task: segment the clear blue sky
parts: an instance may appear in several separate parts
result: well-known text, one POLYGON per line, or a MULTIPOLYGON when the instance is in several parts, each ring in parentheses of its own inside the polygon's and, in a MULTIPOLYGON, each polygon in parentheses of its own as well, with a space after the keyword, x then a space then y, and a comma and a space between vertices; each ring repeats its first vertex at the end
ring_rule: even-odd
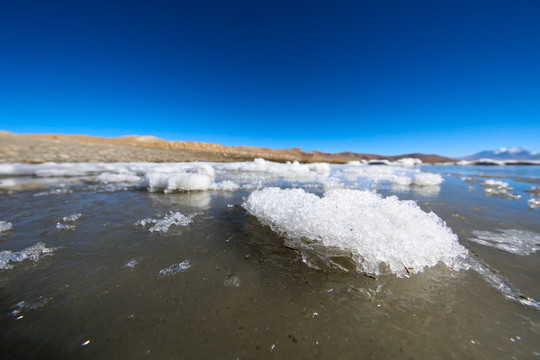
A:
POLYGON ((455 156, 506 146, 524 146, 540 152, 540 1, 379 0, 323 1, 272 0, 166 1, 0 0, 0 129, 21 133, 72 133, 102 136, 153 135, 170 140, 193 140, 235 145, 252 145, 278 148, 300 147, 306 150, 370 152, 389 155, 418 152, 455 156))

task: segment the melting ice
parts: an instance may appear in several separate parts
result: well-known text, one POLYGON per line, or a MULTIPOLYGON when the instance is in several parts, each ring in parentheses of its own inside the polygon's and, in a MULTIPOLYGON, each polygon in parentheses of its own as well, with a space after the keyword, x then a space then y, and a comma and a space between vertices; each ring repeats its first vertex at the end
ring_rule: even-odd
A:
POLYGON ((458 239, 439 217, 432 213, 424 213, 414 201, 401 201, 395 196, 384 198, 377 194, 367 191, 336 189, 327 191, 322 198, 299 189, 266 188, 252 193, 244 203, 244 207, 262 223, 276 232, 285 236, 288 246, 298 249, 303 255, 304 261, 309 265, 318 267, 321 263, 331 267, 343 267, 335 258, 351 258, 357 271, 372 275, 378 275, 390 272, 402 276, 423 271, 424 267, 432 267, 441 262, 453 269, 467 268, 463 261, 467 255, 467 250, 458 243, 458 239))
POLYGON ((526 231, 513 229, 505 229, 503 230, 497 230, 497 232, 483 231, 473 231, 474 237, 467 239, 470 241, 486 246, 496 248, 500 250, 519 255, 529 255, 539 250, 540 248, 540 236, 539 234, 526 231))

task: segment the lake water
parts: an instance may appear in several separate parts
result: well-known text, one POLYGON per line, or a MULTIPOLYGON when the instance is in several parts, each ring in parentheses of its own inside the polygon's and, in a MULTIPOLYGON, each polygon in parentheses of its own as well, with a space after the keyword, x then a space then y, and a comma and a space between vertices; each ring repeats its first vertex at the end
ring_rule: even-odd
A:
POLYGON ((453 359, 540 358, 540 208, 540 166, 368 166, 363 164, 327 165, 277 164, 259 160, 251 163, 85 164, 0 165, 0 349, 1 358, 183 358, 251 359, 256 358, 341 359, 378 358, 453 359))

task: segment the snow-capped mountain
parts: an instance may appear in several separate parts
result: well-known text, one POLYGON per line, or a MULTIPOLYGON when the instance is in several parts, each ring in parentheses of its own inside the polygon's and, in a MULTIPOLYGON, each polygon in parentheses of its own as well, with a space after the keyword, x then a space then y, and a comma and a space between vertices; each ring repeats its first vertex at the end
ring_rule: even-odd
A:
POLYGON ((472 155, 466 156, 461 159, 466 160, 490 159, 499 160, 540 160, 540 153, 532 152, 525 148, 521 147, 511 147, 509 148, 503 147, 498 150, 492 151, 482 151, 478 153, 472 155))

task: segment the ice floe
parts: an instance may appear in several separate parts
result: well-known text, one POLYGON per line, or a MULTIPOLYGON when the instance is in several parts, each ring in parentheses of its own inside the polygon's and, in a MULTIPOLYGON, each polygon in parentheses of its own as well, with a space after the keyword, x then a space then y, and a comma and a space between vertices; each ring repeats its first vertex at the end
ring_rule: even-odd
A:
POLYGON ((487 231, 472 231, 474 237, 468 238, 468 240, 485 246, 496 248, 500 250, 519 255, 529 255, 539 250, 540 248, 540 234, 522 230, 512 229, 502 229, 495 232, 487 231))
POLYGON ((137 221, 135 225, 145 226, 149 224, 155 224, 149 228, 150 233, 155 231, 164 233, 168 231, 171 226, 185 226, 189 225, 192 221, 191 217, 187 217, 179 212, 172 212, 172 211, 167 214, 161 218, 148 218, 137 221))
POLYGON ((53 248, 47 248, 45 244, 41 242, 39 242, 23 250, 18 252, 14 252, 6 250, 0 252, 0 269, 12 269, 15 263, 21 262, 25 260, 38 261, 41 257, 48 256, 52 255, 55 249, 53 248))
POLYGON ((287 246, 297 249, 301 252, 305 263, 314 267, 328 266, 346 269, 338 258, 351 260, 358 272, 374 275, 378 275, 390 272, 402 276, 423 271, 425 267, 431 267, 442 262, 454 270, 466 267, 462 261, 467 255, 467 250, 458 243, 458 238, 435 213, 424 213, 414 201, 401 201, 395 196, 384 198, 377 194, 367 191, 337 189, 326 192, 322 198, 299 189, 266 188, 252 193, 243 204, 247 211, 274 231, 284 236, 287 246))

